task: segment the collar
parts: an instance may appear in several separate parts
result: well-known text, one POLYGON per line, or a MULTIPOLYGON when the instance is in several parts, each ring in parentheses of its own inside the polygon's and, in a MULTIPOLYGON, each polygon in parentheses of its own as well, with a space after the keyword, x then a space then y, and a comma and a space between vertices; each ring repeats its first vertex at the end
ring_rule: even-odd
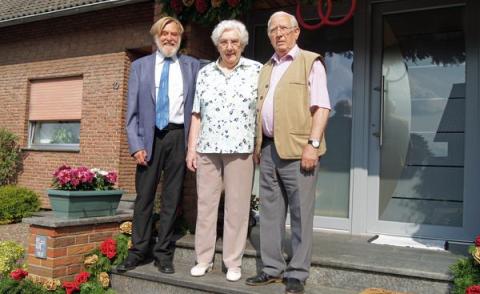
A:
POLYGON ((272 61, 276 64, 278 64, 284 61, 288 60, 292 60, 296 57, 300 50, 301 49, 297 46, 299 45, 295 45, 288 53, 281 58, 275 53, 271 58, 272 61))
MULTIPOLYGON (((238 67, 242 66, 242 67, 247 65, 249 64, 246 64, 245 58, 242 56, 241 56, 238 63, 235 66, 231 71, 233 71, 237 69, 238 67)), ((220 70, 221 70, 220 66, 219 62, 220 64, 220 57, 216 60, 215 65, 219 71, 220 70)))
MULTIPOLYGON (((156 52, 156 63, 159 64, 164 62, 165 57, 158 49, 156 52)), ((172 61, 175 62, 176 62, 178 58, 177 55, 175 55, 171 57, 172 61)))

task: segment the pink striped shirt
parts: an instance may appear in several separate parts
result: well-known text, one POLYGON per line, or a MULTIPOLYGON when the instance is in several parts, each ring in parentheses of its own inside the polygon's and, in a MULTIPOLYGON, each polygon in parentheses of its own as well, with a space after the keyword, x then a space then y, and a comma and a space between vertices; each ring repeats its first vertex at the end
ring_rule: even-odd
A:
MULTIPOLYGON (((273 115, 274 101, 273 97, 277 84, 295 57, 300 51, 299 47, 296 45, 290 52, 281 58, 280 59, 276 53, 271 57, 274 62, 269 87, 262 109, 262 127, 264 135, 270 137, 274 136, 273 129, 274 131, 274 120, 273 115)), ((314 63, 309 76, 309 83, 310 106, 331 109, 329 96, 327 88, 327 81, 325 69, 321 61, 317 60, 314 63)))

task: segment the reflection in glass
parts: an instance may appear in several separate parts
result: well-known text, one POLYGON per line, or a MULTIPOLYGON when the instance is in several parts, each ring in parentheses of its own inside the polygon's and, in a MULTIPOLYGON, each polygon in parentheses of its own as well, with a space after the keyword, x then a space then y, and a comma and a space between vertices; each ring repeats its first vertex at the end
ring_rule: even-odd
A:
POLYGON ((381 152, 379 219, 388 221, 451 226, 461 226, 463 215, 463 182, 465 111, 465 43, 463 29, 463 7, 388 15, 384 17, 383 61, 382 70, 384 81, 383 105, 384 109, 383 134, 383 144, 381 152))
POLYGON ((80 122, 32 122, 32 132, 33 136, 32 141, 32 145, 54 145, 79 144, 80 140, 80 122))
POLYGON ((320 216, 349 218, 349 196, 351 136, 352 110, 353 58, 353 19, 340 27, 327 27, 314 31, 302 31, 299 41, 300 47, 319 53, 324 57, 327 70, 327 84, 332 108, 326 132, 327 152, 321 159, 320 168, 316 191, 315 215, 320 216))

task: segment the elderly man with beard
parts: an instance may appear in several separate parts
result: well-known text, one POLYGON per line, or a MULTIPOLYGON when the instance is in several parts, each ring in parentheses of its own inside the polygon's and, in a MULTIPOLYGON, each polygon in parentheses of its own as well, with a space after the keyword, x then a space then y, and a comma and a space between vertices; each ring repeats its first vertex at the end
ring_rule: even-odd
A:
POLYGON ((200 64, 198 60, 184 55, 177 55, 184 29, 177 19, 170 17, 163 17, 152 26, 150 31, 159 50, 150 55, 139 59, 132 63, 128 88, 128 105, 126 119, 126 127, 130 153, 137 163, 135 183, 137 196, 135 201, 132 232, 132 246, 125 261, 116 268, 120 272, 131 270, 143 262, 151 249, 149 245, 152 235, 152 212, 157 186, 163 172, 163 180, 157 242, 153 248, 154 263, 160 272, 170 274, 174 273, 172 239, 176 208, 181 198, 183 181, 185 172, 186 140, 188 136, 196 79, 200 64))

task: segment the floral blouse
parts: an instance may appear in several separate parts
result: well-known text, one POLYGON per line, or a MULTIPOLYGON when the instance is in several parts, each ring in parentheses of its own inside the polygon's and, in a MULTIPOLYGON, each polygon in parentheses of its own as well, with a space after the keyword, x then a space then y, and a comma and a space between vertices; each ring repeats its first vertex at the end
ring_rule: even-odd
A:
POLYGON ((259 72, 262 65, 255 61, 241 57, 238 64, 230 73, 226 74, 219 68, 218 61, 210 63, 200 70, 197 79, 196 89, 192 113, 200 113, 201 125, 197 145, 197 152, 202 153, 253 153, 255 126, 255 116, 257 97, 257 85, 259 72))

